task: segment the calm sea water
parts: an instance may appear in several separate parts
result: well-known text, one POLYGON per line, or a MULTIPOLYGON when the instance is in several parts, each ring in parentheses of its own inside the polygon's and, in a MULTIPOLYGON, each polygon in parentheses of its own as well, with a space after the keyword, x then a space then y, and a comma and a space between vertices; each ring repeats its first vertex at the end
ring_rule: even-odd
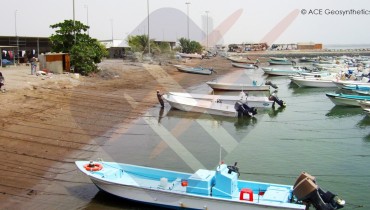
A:
MULTIPOLYGON (((240 179, 244 179, 287 184, 293 184, 300 173, 304 171, 316 176, 318 184, 325 190, 329 190, 340 195, 347 203, 345 209, 370 209, 370 117, 365 115, 360 108, 335 106, 325 95, 326 92, 335 92, 339 89, 328 89, 300 88, 291 83, 288 77, 266 77, 260 68, 259 70, 236 70, 228 75, 229 80, 244 81, 258 80, 259 82, 269 80, 278 85, 278 96, 288 104, 286 108, 276 108, 272 110, 260 110, 255 119, 238 119, 188 113, 177 110, 172 110, 168 104, 162 110, 158 105, 150 110, 143 118, 139 119, 121 136, 103 147, 104 152, 114 161, 188 172, 194 172, 199 166, 209 169, 213 169, 221 159, 230 165, 237 161, 241 174, 240 179)), ((97 195, 84 208, 93 209, 150 209, 152 207, 120 199, 98 191, 95 187, 89 189, 97 195)), ((188 92, 206 93, 212 90, 205 85, 189 88, 188 92)), ((239 94, 236 92, 219 93, 217 94, 239 94)), ((267 94, 250 92, 251 95, 267 94)))

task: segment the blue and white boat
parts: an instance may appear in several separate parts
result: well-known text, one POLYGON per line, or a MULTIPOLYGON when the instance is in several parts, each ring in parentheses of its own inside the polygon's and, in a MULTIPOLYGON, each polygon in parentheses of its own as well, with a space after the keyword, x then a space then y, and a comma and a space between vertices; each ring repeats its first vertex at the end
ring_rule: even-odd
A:
POLYGON ((359 102, 362 101, 368 101, 370 100, 370 96, 356 95, 345 94, 339 93, 341 94, 331 93, 326 93, 326 95, 334 104, 342 106, 360 106, 359 102))
POLYGON ((174 65, 178 70, 178 71, 182 72, 198 74, 208 75, 212 74, 213 70, 214 69, 209 68, 197 67, 191 67, 183 65, 174 65))
POLYGON ((193 173, 187 173, 160 169, 113 162, 108 162, 76 161, 75 163, 80 171, 90 178, 93 183, 101 190, 120 197, 157 206, 178 209, 211 209, 222 210, 226 209, 239 210, 257 210, 268 209, 281 210, 285 209, 296 210, 302 210, 306 209, 306 204, 327 208, 320 208, 320 210, 331 210, 343 207, 345 202, 329 191, 325 192, 317 185, 315 177, 303 172, 298 178, 294 186, 288 185, 249 181, 241 180, 237 180, 240 174, 237 165, 229 166, 222 164, 218 165, 215 170, 200 169, 193 173))
POLYGON ((347 85, 343 86, 343 89, 347 90, 351 90, 351 91, 364 95, 370 95, 370 86, 358 85, 347 85))

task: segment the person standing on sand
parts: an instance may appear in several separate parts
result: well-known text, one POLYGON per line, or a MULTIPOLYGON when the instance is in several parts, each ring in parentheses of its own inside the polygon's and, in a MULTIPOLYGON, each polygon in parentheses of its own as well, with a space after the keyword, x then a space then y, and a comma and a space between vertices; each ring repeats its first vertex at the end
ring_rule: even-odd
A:
POLYGON ((157 91, 157 96, 159 102, 160 102, 162 109, 164 106, 164 102, 162 98, 163 93, 162 95, 158 89, 157 91))
POLYGON ((3 92, 5 92, 5 87, 3 90, 2 88, 4 85, 4 78, 1 72, 0 73, 0 88, 1 92, 5 93, 3 92))
POLYGON ((36 70, 36 66, 37 66, 36 62, 36 58, 34 56, 31 60, 31 75, 35 74, 36 70))

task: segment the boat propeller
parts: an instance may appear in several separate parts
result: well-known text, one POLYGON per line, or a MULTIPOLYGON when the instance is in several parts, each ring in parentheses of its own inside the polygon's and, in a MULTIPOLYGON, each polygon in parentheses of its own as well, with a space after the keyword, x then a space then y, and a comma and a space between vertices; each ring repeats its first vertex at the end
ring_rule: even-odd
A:
POLYGON ((236 163, 232 166, 227 166, 228 170, 229 168, 228 174, 231 174, 231 172, 234 172, 238 174, 238 178, 240 176, 239 169, 236 165, 237 165, 237 162, 234 162, 236 163))

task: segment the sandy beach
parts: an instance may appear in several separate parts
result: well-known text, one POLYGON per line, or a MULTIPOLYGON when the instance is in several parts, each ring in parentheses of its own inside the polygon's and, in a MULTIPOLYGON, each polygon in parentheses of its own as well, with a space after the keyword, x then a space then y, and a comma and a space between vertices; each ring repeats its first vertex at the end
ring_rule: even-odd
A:
POLYGON ((114 138, 114 134, 106 134, 111 128, 121 126, 120 132, 124 132, 130 122, 140 116, 149 108, 157 105, 156 90, 163 92, 180 90, 213 79, 229 72, 230 64, 220 57, 198 60, 190 60, 185 64, 195 66, 212 67, 218 72, 210 76, 181 73, 172 65, 180 62, 175 60, 158 63, 148 64, 125 62, 121 60, 105 60, 100 64, 101 74, 76 78, 69 74, 42 76, 30 75, 30 66, 12 66, 0 69, 5 78, 5 87, 7 92, 1 94, 1 127, 0 134, 1 158, 4 164, 1 164, 0 197, 1 202, 0 209, 43 209, 49 205, 36 198, 62 194, 57 188, 59 182, 69 182, 70 180, 55 179, 59 175, 76 170, 74 160, 92 158, 100 146, 114 138))

